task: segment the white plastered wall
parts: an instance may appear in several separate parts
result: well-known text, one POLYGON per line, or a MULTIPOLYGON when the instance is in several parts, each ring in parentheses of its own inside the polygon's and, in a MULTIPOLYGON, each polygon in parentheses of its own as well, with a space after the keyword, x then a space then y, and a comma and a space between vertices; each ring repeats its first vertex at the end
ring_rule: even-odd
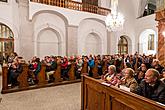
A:
POLYGON ((85 49, 86 51, 85 46, 86 48, 85 43, 87 41, 84 41, 88 39, 86 38, 89 34, 94 33, 99 37, 101 48, 101 54, 106 54, 107 52, 107 32, 104 24, 103 24, 95 19, 86 19, 84 20, 83 20, 80 24, 78 28, 78 53, 79 55, 84 54, 82 55, 86 54, 85 49))
MULTIPOLYGON (((33 20, 34 30, 34 35, 33 33, 34 37, 33 35, 34 39, 34 54, 37 55, 38 55, 37 44, 38 40, 37 42, 39 35, 39 33, 45 29, 54 29, 52 30, 56 31, 59 41, 58 40, 59 44, 59 55, 63 56, 66 55, 66 25, 63 19, 64 18, 62 18, 58 16, 54 13, 55 14, 50 13, 52 12, 50 11, 51 12, 47 11, 45 12, 44 12, 37 14, 33 20)), ((50 48, 52 48, 51 46, 50 48)), ((45 53, 46 55, 46 52, 45 53)))
MULTIPOLYGON (((157 31, 155 19, 155 15, 153 15, 146 17, 138 19, 136 19, 138 15, 139 4, 138 0, 119 0, 119 11, 124 14, 125 18, 124 30, 120 32, 107 34, 107 31, 104 24, 105 16, 103 16, 86 12, 77 11, 58 7, 35 3, 25 4, 28 5, 24 7, 19 4, 14 1, 16 0, 9 0, 9 3, 0 3, 0 22, 1 22, 7 25, 13 31, 15 38, 15 49, 17 53, 28 59, 34 55, 36 51, 34 47, 36 48, 34 42, 37 37, 38 33, 44 29, 49 28, 53 29, 58 31, 62 41, 64 41, 62 52, 62 54, 66 54, 67 48, 66 44, 67 44, 66 38, 67 36, 67 27, 69 26, 74 27, 75 33, 73 34, 74 38, 77 38, 77 40, 73 40, 78 43, 74 43, 78 51, 74 50, 75 53, 81 54, 82 47, 78 48, 83 44, 78 44, 82 42, 81 41, 80 39, 84 39, 82 34, 86 33, 85 37, 86 36, 90 33, 95 33, 100 37, 102 44, 102 54, 107 54, 107 49, 109 53, 110 54, 114 54, 117 49, 118 39, 120 36, 125 35, 129 37, 132 44, 129 45, 132 47, 129 52, 129 53, 133 53, 138 50, 138 46, 140 34, 146 29, 151 29, 155 31, 157 34, 157 31), (44 10, 49 11, 50 19, 52 19, 52 13, 54 17, 55 16, 59 16, 59 14, 55 13, 54 15, 52 11, 57 12, 64 16, 65 16, 65 18, 68 22, 68 24, 64 26, 66 28, 62 28, 58 26, 62 24, 53 20, 41 22, 35 21, 34 19, 37 13, 41 11, 46 11, 44 10), (86 21, 82 24, 82 21, 87 20, 92 18, 92 20, 88 20, 87 24, 86 21), (85 23, 86 23, 86 27, 81 27, 85 23), (103 22, 97 22, 99 21, 95 19, 98 19, 103 22), (108 39, 111 41, 106 41, 108 36, 108 39), (95 23, 90 23, 92 22, 96 22, 96 26, 95 23), (29 43, 33 42, 33 44, 29 43), (28 13, 26 14, 23 13, 28 13), (78 28, 77 30, 75 29, 78 28), (28 55, 27 53, 28 50, 28 55)), ((107 0, 101 0, 101 5, 104 7, 108 6, 109 1, 107 0)), ((49 18, 49 16, 44 15, 44 18, 49 18)), ((65 21, 63 18, 62 19, 65 21)))

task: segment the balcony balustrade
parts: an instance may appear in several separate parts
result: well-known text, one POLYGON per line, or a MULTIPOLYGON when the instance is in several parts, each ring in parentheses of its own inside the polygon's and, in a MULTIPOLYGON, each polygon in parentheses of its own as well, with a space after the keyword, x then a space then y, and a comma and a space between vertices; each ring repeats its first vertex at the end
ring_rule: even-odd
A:
POLYGON ((85 3, 82 3, 69 0, 29 0, 32 2, 40 3, 54 6, 63 7, 61 8, 66 8, 79 11, 83 11, 97 14, 101 15, 105 15, 106 16, 109 12, 110 14, 110 9, 108 9, 101 7, 85 3))

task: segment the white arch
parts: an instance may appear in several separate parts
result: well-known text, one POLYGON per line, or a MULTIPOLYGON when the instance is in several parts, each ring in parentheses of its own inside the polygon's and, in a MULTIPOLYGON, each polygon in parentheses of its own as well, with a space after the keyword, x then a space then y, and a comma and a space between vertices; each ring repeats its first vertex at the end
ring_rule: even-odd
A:
POLYGON ((38 34, 42 31, 46 29, 52 29, 57 33, 59 41, 59 47, 60 47, 59 51, 59 55, 63 56, 64 54, 65 56, 66 48, 66 47, 64 35, 63 33, 59 28, 52 24, 47 23, 42 25, 37 28, 36 29, 33 34, 34 36, 34 55, 38 55, 37 50, 37 42, 38 34))
POLYGON ((158 38, 155 31, 152 29, 145 29, 144 31, 143 29, 143 33, 142 31, 139 38, 139 53, 142 54, 144 53, 148 55, 149 54, 156 54, 157 50, 157 44, 158 38), (148 50, 148 35, 150 34, 154 34, 154 50, 148 50))
POLYGON ((104 36, 99 32, 93 29, 92 29, 90 30, 89 30, 83 33, 86 33, 82 35, 78 38, 78 44, 81 44, 82 42, 82 45, 78 45, 78 54, 84 54, 83 51, 85 47, 85 41, 87 38, 88 34, 93 33, 97 34, 100 40, 101 48, 101 54, 104 54, 104 50, 108 50, 104 47, 108 47, 106 45, 106 43, 102 43, 107 41, 103 41, 102 37, 104 36))
POLYGON ((7 20, 2 18, 0 18, 0 22, 4 24, 10 28, 14 35, 14 49, 19 55, 20 53, 20 49, 19 36, 19 30, 18 29, 14 24, 7 20))
POLYGON ((95 33, 90 33, 86 36, 84 43, 85 44, 84 48, 86 51, 85 50, 86 54, 86 55, 90 55, 91 53, 92 51, 93 53, 92 54, 97 55, 102 53, 101 44, 101 38, 99 37, 100 36, 95 33), (90 45, 93 47, 89 48, 87 47, 90 47, 90 45), (93 37, 95 39, 90 39, 93 37), (89 35, 91 34, 92 36, 89 35), (95 41, 96 39, 96 43, 95 41), (91 44, 92 42, 92 46, 91 44), (90 50, 90 53, 89 51, 90 50))

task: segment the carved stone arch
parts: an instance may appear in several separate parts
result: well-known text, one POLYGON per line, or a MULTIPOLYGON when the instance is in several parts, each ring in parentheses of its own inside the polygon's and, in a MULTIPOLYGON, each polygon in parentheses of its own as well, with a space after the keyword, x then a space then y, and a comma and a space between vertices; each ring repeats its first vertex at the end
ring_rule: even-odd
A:
POLYGON ((32 15, 32 20, 34 20, 36 16, 42 13, 47 13, 54 14, 58 16, 62 19, 63 19, 63 20, 65 23, 65 25, 68 25, 68 19, 66 18, 67 17, 62 14, 56 11, 50 10, 41 10, 36 12, 32 15))
POLYGON ((55 26, 51 24, 45 24, 43 25, 42 25, 35 30, 34 33, 34 55, 38 55, 37 50, 37 42, 38 36, 40 32, 46 29, 51 29, 57 34, 59 42, 59 55, 62 55, 60 56, 65 55, 66 50, 66 46, 64 38, 64 34, 63 33, 60 29, 55 26))
POLYGON ((77 45, 78 49, 78 54, 84 54, 83 49, 84 51, 85 40, 87 36, 91 33, 94 33, 99 36, 100 40, 101 49, 101 53, 99 54, 106 54, 107 52, 107 31, 105 26, 105 22, 100 19, 94 18, 85 18, 84 20, 83 18, 79 24, 78 31, 78 44, 77 42, 78 46, 77 45))
POLYGON ((82 46, 78 45, 79 52, 77 53, 82 54, 87 54, 84 52, 86 45, 85 47, 85 43, 88 38, 87 38, 89 34, 92 34, 98 36, 96 38, 97 40, 100 44, 100 54, 103 54, 104 45, 102 37, 102 34, 99 32, 95 30, 88 30, 88 32, 87 30, 83 36, 85 36, 80 39, 79 38, 79 43, 80 41, 83 45, 82 46))
POLYGON ((93 32, 89 33, 88 34, 84 39, 84 49, 83 49, 86 55, 95 54, 93 55, 98 55, 102 54, 102 47, 101 49, 102 45, 101 46, 102 42, 101 38, 97 33, 93 32))

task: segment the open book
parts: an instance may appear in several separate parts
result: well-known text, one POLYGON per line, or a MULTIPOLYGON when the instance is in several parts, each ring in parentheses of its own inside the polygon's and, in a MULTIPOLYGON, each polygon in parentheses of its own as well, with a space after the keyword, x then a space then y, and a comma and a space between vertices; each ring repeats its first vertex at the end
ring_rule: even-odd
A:
POLYGON ((119 88, 126 91, 130 92, 130 88, 129 88, 124 85, 120 85, 119 88))

